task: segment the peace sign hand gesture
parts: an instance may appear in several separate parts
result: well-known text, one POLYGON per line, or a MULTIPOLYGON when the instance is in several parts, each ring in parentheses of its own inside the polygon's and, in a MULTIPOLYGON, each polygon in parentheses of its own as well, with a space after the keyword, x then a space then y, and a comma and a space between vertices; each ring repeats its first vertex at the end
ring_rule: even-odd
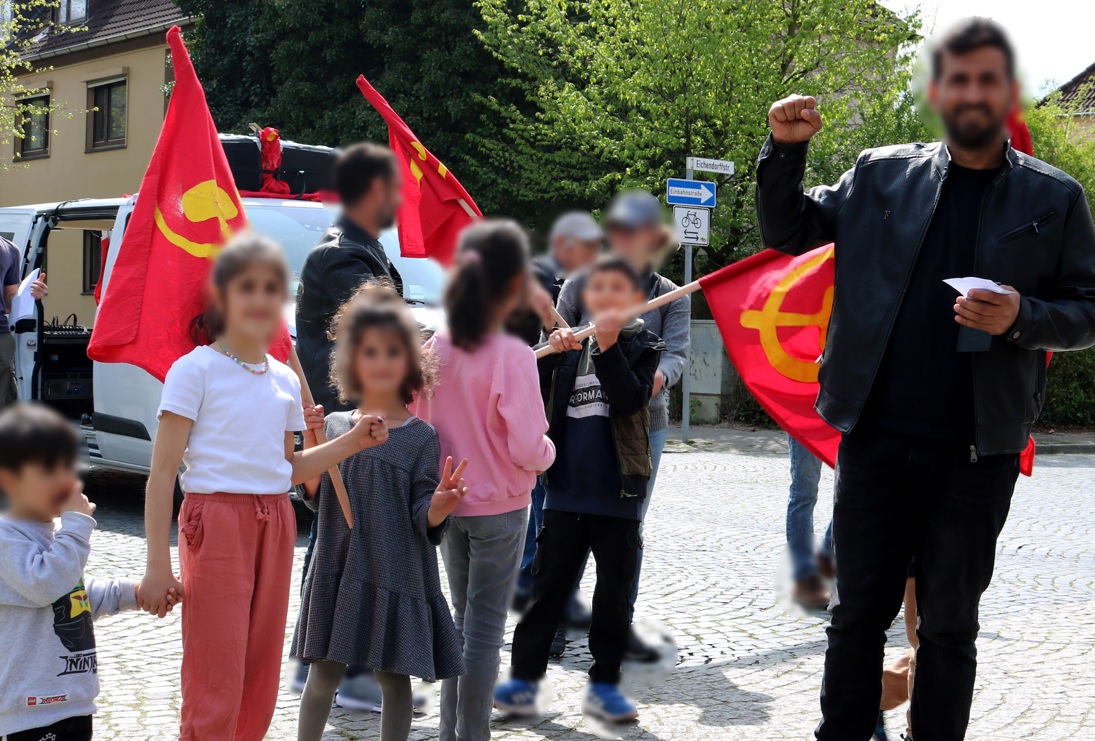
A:
POLYGON ((431 528, 441 525, 444 521, 455 509, 468 490, 467 486, 462 474, 468 463, 467 459, 463 459, 459 465, 453 471, 453 458, 448 455, 440 482, 432 497, 431 503, 428 513, 428 523, 431 528))

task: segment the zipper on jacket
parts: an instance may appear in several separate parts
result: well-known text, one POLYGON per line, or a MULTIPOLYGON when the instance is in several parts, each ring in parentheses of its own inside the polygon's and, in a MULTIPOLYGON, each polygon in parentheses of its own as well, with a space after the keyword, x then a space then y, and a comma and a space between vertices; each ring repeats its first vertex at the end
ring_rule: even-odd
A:
MULTIPOLYGON (((875 361, 874 369, 867 387, 868 392, 852 426, 854 428, 860 420, 870 392, 874 385, 888 345, 898 315, 909 285, 913 271, 925 238, 938 205, 946 178, 946 173, 941 178, 936 190, 932 206, 928 218, 923 227, 919 236, 913 255, 911 267, 906 276, 899 296, 899 300, 890 320, 881 352, 875 361)), ((820 360, 824 359, 825 351, 823 351, 820 360)), ((942 142, 939 146, 946 146, 942 142)), ((826 351, 829 346, 826 342, 826 351)))
POLYGON ((969 445, 970 453, 970 463, 978 463, 978 457, 976 445, 969 445))
POLYGON ((1008 231, 998 237, 998 241, 1005 241, 1027 231, 1032 229, 1036 234, 1040 234, 1040 227, 1052 222, 1056 219, 1057 211, 1052 211, 1028 223, 1024 224, 1008 231))

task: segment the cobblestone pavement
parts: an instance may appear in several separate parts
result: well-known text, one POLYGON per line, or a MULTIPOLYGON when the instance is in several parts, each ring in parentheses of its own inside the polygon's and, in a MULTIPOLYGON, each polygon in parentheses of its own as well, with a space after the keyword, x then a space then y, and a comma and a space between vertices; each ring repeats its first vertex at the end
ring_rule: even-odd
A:
MULTIPOLYGON (((788 462, 783 454, 767 452, 738 452, 709 443, 693 450, 674 444, 665 456, 647 527, 647 548, 638 616, 665 623, 678 641, 680 661, 667 680, 655 687, 636 689, 641 719, 621 732, 622 738, 650 740, 743 739, 808 739, 816 722, 824 640, 825 614, 806 614, 789 606, 776 585, 785 562, 783 524, 788 462)), ((1073 455, 1040 458, 1033 479, 1021 479, 1000 546, 995 579, 982 604, 979 681, 969 739, 1079 739, 1095 732, 1095 535, 1095 456, 1073 455)), ((136 613, 104 619, 97 625, 103 691, 97 721, 97 738, 166 739, 175 735, 179 703, 178 675, 181 653, 178 614, 160 621, 136 613)), ((87 493, 100 504, 98 529, 88 570, 92 574, 139 576, 143 566, 141 481, 93 472, 87 493)), ((597 739, 578 711, 588 656, 583 642, 572 643, 567 658, 549 669, 557 696, 549 714, 538 723, 495 719, 494 739, 597 739)), ((327 739, 378 738, 378 717, 333 710, 327 739)), ((269 738, 294 739, 298 699, 283 690, 269 738)), ((415 717, 412 739, 436 738, 438 720, 436 713, 415 717)), ((289 625, 295 623, 300 563, 307 538, 303 515, 289 625)), ((832 476, 825 473, 817 523, 831 506, 832 476)), ((900 620, 891 632, 891 657, 905 648, 900 620)), ((903 726, 894 712, 890 720, 891 738, 903 726)))

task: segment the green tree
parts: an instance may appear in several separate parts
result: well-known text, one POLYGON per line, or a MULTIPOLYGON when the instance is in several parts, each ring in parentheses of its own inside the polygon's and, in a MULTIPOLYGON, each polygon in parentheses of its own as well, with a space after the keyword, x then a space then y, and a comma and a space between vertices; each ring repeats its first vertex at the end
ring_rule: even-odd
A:
MULTIPOLYGON (((59 0, 13 0, 0 3, 0 98, 4 103, 0 108, 0 147, 9 152, 13 141, 29 136, 54 136, 56 132, 36 128, 33 123, 51 121, 58 115, 72 116, 72 112, 59 108, 51 97, 47 100, 41 97, 47 90, 26 86, 21 80, 22 76, 50 69, 26 60, 26 56, 33 46, 35 37, 41 32, 64 33, 79 29, 54 23, 52 11, 58 7, 59 0)), ((17 155, 13 161, 5 159, 0 162, 0 170, 5 170, 18 163, 17 155)))
POLYGON ((482 99, 507 97, 509 84, 501 80, 502 66, 472 34, 482 20, 476 8, 465 0, 429 0, 411 3, 400 0, 252 0, 228 3, 217 0, 177 0, 180 8, 197 19, 188 41, 196 67, 202 79, 214 118, 223 131, 245 132, 249 122, 278 127, 286 138, 312 144, 343 145, 365 138, 386 142, 387 128, 354 86, 357 75, 364 74, 395 108, 427 146, 454 171, 485 211, 504 212, 510 206, 505 180, 482 166, 469 132, 500 138, 501 119, 486 116, 482 99))
POLYGON ((537 111, 533 117, 500 99, 490 103, 509 124, 503 140, 480 138, 480 144, 496 169, 509 171, 517 187, 539 202, 573 201, 599 207, 620 187, 635 186, 662 193, 666 177, 682 175, 687 154, 733 160, 738 166, 734 177, 719 176, 718 207, 713 214, 712 243, 697 260, 700 273, 729 263, 758 248, 752 166, 767 133, 766 112, 773 101, 793 92, 817 95, 827 126, 812 146, 810 178, 833 182, 864 147, 915 138, 922 130, 907 91, 912 69, 906 51, 919 25, 918 16, 894 16, 869 0, 478 0, 487 26, 479 35, 513 73, 537 111))

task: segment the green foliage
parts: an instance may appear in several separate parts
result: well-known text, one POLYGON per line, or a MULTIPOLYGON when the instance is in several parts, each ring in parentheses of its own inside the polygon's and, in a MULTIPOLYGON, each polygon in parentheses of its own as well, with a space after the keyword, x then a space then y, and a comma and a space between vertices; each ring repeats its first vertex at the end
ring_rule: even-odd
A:
POLYGON ((794 92, 817 95, 827 124, 812 150, 810 178, 833 181, 864 147, 907 138, 920 125, 906 94, 911 73, 905 47, 918 28, 919 18, 891 16, 871 0, 689 0, 478 0, 486 24, 481 39, 517 75, 517 83, 537 109, 534 117, 501 100, 490 101, 509 124, 503 142, 477 139, 490 161, 509 172, 532 199, 542 203, 574 202, 599 207, 620 187, 635 186, 662 193, 667 176, 681 176, 687 154, 734 160, 738 165, 735 177, 718 176, 720 203, 713 216, 713 245, 697 258, 698 274, 720 267, 758 249, 752 165, 767 134, 766 112, 773 101, 794 92))
MULTIPOLYGON (((83 29, 54 22, 52 11, 58 7, 60 0, 13 0, 9 2, 0 2, 0 98, 4 102, 0 107, 0 149, 10 153, 13 140, 25 138, 24 120, 31 113, 48 113, 49 121, 59 114, 71 117, 72 111, 62 110, 51 97, 48 105, 39 100, 28 106, 28 100, 49 91, 42 89, 29 87, 19 80, 21 76, 51 69, 24 59, 34 42, 34 38, 41 32, 66 33, 83 29)), ((0 171, 8 169, 14 164, 5 158, 0 163, 0 171)), ((50 136, 56 135, 57 131, 50 131, 50 136)), ((14 162, 19 163, 16 155, 14 162)))
POLYGON ((486 212, 505 211, 509 204, 509 190, 504 175, 483 167, 468 132, 499 139, 502 120, 485 114, 484 98, 505 95, 508 85, 499 80, 503 68, 472 34, 481 19, 477 10, 465 0, 370 0, 245 0, 237 3, 214 0, 177 0, 181 9, 198 19, 187 41, 217 124, 224 131, 246 132, 250 122, 279 128, 284 138, 312 144, 343 145, 362 139, 387 142, 387 127, 355 87, 356 76, 364 74, 426 144, 458 177, 486 212))
MULTIPOLYGON (((1026 116, 1036 156, 1066 172, 1078 180, 1085 189, 1089 205, 1095 212, 1095 138, 1079 127, 1072 111, 1061 107, 1054 96, 1046 103, 1029 111, 1026 116)), ((1047 395, 1045 408, 1039 422, 1041 427, 1095 427, 1095 349, 1083 351, 1055 354, 1047 375, 1047 395)))

